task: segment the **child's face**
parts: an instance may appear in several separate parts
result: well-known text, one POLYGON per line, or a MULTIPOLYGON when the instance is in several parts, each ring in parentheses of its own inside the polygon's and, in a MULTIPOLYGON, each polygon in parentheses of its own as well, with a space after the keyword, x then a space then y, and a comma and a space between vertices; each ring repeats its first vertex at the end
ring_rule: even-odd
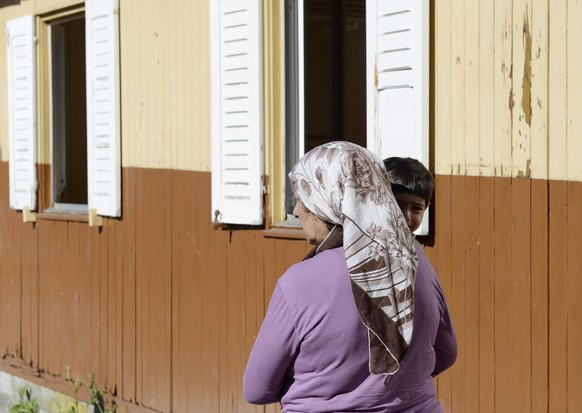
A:
POLYGON ((409 193, 403 192, 393 193, 397 202, 403 213, 410 231, 413 232, 420 227, 424 213, 427 207, 426 202, 423 197, 409 193))

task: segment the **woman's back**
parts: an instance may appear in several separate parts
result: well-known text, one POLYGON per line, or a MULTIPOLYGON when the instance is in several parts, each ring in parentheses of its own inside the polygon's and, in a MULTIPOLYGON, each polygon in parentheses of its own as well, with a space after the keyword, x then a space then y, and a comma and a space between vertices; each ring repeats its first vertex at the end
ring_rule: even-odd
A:
POLYGON ((415 286, 415 299, 414 332, 410 346, 398 372, 393 375, 372 375, 369 371, 368 331, 362 322, 355 303, 343 249, 342 247, 322 252, 314 257, 291 267, 278 282, 266 317, 250 357, 244 381, 246 398, 252 403, 269 403, 280 401, 285 412, 441 412, 430 375, 435 371, 436 358, 433 343, 445 340, 449 349, 453 343, 455 349, 439 359, 441 369, 448 367, 456 356, 456 345, 443 294, 435 274, 422 251, 418 251, 419 263, 415 286))

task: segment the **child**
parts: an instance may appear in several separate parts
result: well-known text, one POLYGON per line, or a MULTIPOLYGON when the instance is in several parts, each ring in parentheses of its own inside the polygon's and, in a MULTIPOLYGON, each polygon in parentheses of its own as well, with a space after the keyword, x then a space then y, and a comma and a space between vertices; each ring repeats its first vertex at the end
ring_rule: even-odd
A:
MULTIPOLYGON (((424 214, 432 199, 435 183, 431 172, 419 161, 413 158, 391 157, 383 160, 386 168, 388 177, 392 185, 392 191, 397 202, 402 211, 411 233, 420 227, 424 214)), ((444 341, 446 345, 435 345, 436 360, 432 378, 436 376, 451 366, 457 356, 457 346, 456 337, 447 308, 441 321, 441 325, 447 325, 450 329, 444 341)), ((415 240, 417 254, 424 257, 424 251, 421 245, 415 240)), ((445 296, 437 279, 438 290, 445 296)), ((434 271, 429 263, 430 269, 434 271)))
POLYGON ((424 214, 431 201, 434 189, 434 179, 430 171, 428 171, 422 163, 417 160, 412 158, 394 157, 384 159, 384 164, 388 173, 388 177, 392 184, 392 188, 395 198, 403 213, 409 228, 412 233, 420 227, 424 214))

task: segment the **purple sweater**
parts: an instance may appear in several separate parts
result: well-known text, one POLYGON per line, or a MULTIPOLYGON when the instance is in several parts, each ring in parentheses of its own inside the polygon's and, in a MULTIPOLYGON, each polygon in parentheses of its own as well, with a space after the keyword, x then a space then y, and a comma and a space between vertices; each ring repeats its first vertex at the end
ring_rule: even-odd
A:
POLYGON ((368 347, 367 330, 362 323, 355 305, 342 247, 324 251, 312 258, 292 266, 278 281, 261 328, 249 358, 243 380, 245 397, 249 403, 264 404, 280 402, 284 412, 422 412, 431 413, 442 412, 431 378, 454 364, 457 352, 456 339, 444 295, 434 270, 426 258, 421 248, 417 248, 419 264, 415 285, 415 315, 412 341, 398 372, 392 376, 372 375, 368 369, 368 347))

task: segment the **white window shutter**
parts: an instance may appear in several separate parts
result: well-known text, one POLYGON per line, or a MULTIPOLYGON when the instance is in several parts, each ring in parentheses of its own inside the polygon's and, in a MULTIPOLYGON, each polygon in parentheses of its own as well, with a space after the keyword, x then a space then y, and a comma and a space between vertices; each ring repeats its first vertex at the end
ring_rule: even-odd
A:
POLYGON ((232 224, 259 225, 263 224, 263 205, 262 201, 263 189, 262 177, 263 171, 262 136, 261 13, 260 0, 212 0, 211 7, 212 140, 212 218, 215 222, 232 224))
POLYGON ((8 127, 10 208, 21 210, 28 208, 33 212, 36 208, 36 191, 37 187, 36 166, 36 84, 35 61, 35 24, 33 16, 27 16, 6 22, 7 41, 8 97, 8 127))
POLYGON ((120 131, 120 104, 118 0, 87 0, 85 4, 86 32, 87 109, 88 210, 95 209, 98 215, 117 217, 121 216, 121 174, 120 131))
MULTIPOLYGON (((428 169, 429 162, 429 0, 368 0, 366 4, 367 10, 367 107, 368 147, 383 158, 394 156, 418 158, 428 169)), ((418 234, 428 234, 428 213, 425 213, 425 219, 418 234)))

